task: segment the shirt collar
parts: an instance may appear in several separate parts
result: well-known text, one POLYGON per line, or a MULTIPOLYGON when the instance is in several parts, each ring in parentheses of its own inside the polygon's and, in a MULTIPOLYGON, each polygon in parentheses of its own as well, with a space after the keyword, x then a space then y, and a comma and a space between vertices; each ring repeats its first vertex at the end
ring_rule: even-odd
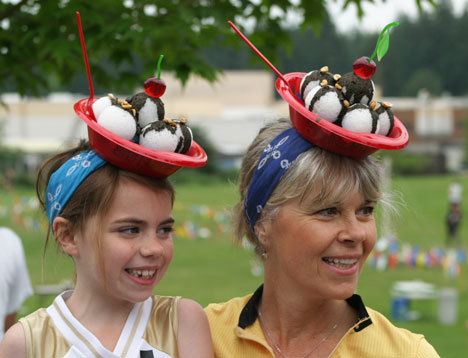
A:
MULTIPOLYGON (((258 307, 262 297, 263 291, 263 283, 254 293, 246 304, 242 310, 240 314, 238 323, 238 327, 244 329, 253 324, 256 320, 258 316, 258 307)), ((345 300, 352 308, 356 310, 358 317, 358 322, 354 327, 354 331, 358 332, 362 330, 373 323, 360 296, 354 293, 352 296, 345 300)))

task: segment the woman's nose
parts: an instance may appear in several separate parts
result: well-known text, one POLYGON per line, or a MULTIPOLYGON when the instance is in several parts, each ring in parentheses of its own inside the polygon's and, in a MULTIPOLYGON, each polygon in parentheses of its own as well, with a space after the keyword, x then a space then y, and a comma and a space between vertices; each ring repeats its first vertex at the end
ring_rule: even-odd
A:
POLYGON ((370 223, 360 221, 358 218, 353 215, 353 216, 345 219, 342 223, 342 227, 339 233, 338 238, 341 242, 357 243, 365 240, 367 236, 367 231, 368 233, 367 227, 370 223))

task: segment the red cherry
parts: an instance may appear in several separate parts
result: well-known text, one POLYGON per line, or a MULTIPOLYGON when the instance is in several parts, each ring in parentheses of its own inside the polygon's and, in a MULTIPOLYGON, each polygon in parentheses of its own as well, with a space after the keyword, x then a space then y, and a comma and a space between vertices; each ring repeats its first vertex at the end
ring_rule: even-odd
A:
POLYGON ((151 77, 144 82, 144 90, 147 95, 153 98, 157 98, 161 97, 164 93, 166 89, 166 85, 164 81, 161 79, 156 78, 158 77, 151 77))
POLYGON ((364 56, 363 56, 359 58, 353 63, 353 71, 355 75, 365 80, 367 80, 371 78, 374 74, 376 70, 376 66, 375 62, 368 57, 364 56))

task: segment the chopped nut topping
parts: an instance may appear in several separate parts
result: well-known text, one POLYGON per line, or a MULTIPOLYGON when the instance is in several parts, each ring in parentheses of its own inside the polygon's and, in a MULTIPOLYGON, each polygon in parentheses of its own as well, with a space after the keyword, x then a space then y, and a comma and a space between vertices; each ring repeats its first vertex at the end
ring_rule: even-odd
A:
POLYGON ((328 72, 329 70, 328 66, 324 66, 320 69, 320 73, 323 73, 321 74, 328 72))
POLYGON ((369 107, 373 110, 375 109, 377 104, 376 101, 372 100, 374 101, 371 101, 369 107))
POLYGON ((350 105, 350 104, 348 100, 343 100, 343 104, 347 109, 350 105))
POLYGON ((333 77, 335 81, 338 81, 341 77, 341 75, 339 74, 335 74, 333 77))
POLYGON ((336 89, 338 90, 342 90, 342 86, 340 84, 336 83, 335 86, 336 89))
POLYGON ((392 108, 393 105, 391 103, 387 102, 382 102, 381 104, 384 109, 388 109, 392 108))
POLYGON ((131 104, 129 104, 126 100, 120 99, 118 99, 118 102, 120 106, 124 109, 131 109, 133 108, 131 104))
POLYGON ((169 118, 165 118, 163 121, 167 124, 171 125, 172 127, 176 127, 177 124, 175 120, 174 122, 174 120, 169 118))
POLYGON ((324 87, 328 85, 328 81, 325 79, 324 79, 320 82, 320 86, 324 87))

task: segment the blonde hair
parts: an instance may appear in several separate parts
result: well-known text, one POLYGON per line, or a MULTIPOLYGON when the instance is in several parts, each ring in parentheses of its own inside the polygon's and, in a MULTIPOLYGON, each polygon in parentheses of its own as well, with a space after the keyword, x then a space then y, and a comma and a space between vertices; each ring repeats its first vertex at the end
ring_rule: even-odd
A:
MULTIPOLYGON (((85 224, 91 217, 96 216, 97 220, 101 221, 109 211, 111 203, 118 187, 121 182, 126 180, 136 182, 156 191, 164 191, 168 193, 172 204, 174 203, 175 193, 173 187, 167 179, 160 179, 147 177, 126 171, 107 163, 102 167, 93 172, 83 181, 72 195, 58 216, 62 217, 70 222, 72 232, 83 230, 85 224)), ((43 210, 46 211, 45 202, 46 189, 51 176, 55 171, 69 159, 80 152, 90 149, 89 144, 83 140, 78 146, 67 151, 57 154, 43 163, 39 170, 36 183, 36 193, 43 210)), ((98 224, 94 229, 93 233, 96 257, 98 263, 103 276, 105 279, 104 260, 101 246, 102 228, 98 224)), ((52 231, 52 223, 49 223, 46 240, 44 247, 43 258, 45 255, 52 231)))
MULTIPOLYGON (((330 204, 343 201, 349 194, 357 192, 362 193, 366 200, 377 202, 381 199, 381 166, 374 157, 368 157, 361 159, 355 159, 335 154, 315 146, 305 152, 300 154, 284 175, 268 200, 263 210, 259 220, 273 219, 279 208, 284 204, 293 200, 299 200, 299 205, 307 210, 320 209, 330 204)), ((236 240, 240 242, 245 236, 255 247, 257 254, 261 254, 264 250, 254 232, 250 227, 245 213, 244 204, 253 174, 264 148, 280 133, 292 127, 290 120, 281 119, 262 128, 247 150, 242 163, 239 175, 239 187, 240 199, 234 208, 233 219, 236 240)))

